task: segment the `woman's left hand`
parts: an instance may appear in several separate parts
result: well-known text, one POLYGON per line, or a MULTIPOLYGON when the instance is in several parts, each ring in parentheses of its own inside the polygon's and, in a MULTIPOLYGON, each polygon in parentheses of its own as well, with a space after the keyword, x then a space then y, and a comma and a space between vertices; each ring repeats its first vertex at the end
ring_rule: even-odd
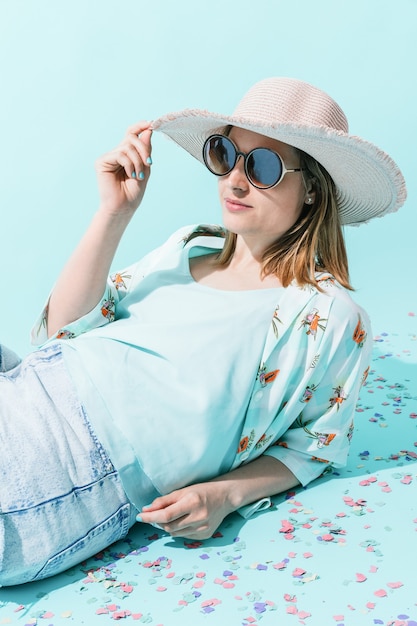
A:
POLYGON ((224 484, 220 482, 208 482, 193 485, 174 491, 167 495, 156 498, 151 505, 143 508, 140 514, 141 521, 152 524, 156 524, 173 537, 183 537, 193 539, 206 539, 212 536, 223 520, 233 509, 228 502, 224 484))

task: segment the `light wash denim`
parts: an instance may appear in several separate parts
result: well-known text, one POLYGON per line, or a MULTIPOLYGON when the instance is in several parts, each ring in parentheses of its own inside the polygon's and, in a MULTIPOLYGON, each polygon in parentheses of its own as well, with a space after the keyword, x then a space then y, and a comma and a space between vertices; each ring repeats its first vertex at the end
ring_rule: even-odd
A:
POLYGON ((67 374, 58 343, 29 354, 21 363, 3 348, 0 352, 3 356, 0 377, 0 586, 20 584, 54 575, 90 557, 126 535, 134 520, 136 511, 127 499, 118 474, 107 454, 93 432, 85 411, 77 399, 71 380, 67 374), (5 372, 5 355, 12 368, 5 372))

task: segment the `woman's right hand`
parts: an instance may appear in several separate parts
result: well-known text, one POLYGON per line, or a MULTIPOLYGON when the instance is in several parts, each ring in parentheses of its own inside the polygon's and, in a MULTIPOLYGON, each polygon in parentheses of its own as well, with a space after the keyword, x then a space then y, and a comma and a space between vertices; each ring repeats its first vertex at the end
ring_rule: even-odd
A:
POLYGON ((143 197, 150 174, 151 154, 151 122, 142 121, 128 128, 125 137, 116 148, 105 154, 96 161, 96 170, 100 200, 100 210, 104 210, 112 214, 120 215, 125 213, 128 217, 132 215, 139 205, 143 197))

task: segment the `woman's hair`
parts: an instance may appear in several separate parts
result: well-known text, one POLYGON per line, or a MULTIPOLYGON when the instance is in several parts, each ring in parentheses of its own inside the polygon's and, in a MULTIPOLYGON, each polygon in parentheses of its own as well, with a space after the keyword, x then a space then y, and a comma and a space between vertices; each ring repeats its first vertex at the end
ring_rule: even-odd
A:
MULTIPOLYGON (((264 276, 276 274, 283 286, 287 286, 294 280, 301 286, 310 284, 320 289, 315 276, 316 271, 327 271, 344 287, 351 290, 346 249, 339 214, 335 185, 329 173, 314 158, 300 150, 296 150, 300 157, 300 167, 304 170, 302 173, 306 190, 315 191, 315 200, 311 205, 305 204, 300 216, 293 226, 265 250, 262 261, 262 272, 264 276)), ((233 257, 237 235, 224 229, 215 233, 208 227, 206 234, 225 235, 225 244, 217 258, 217 265, 226 267, 233 257)), ((200 232, 190 236, 187 241, 198 235, 204 234, 205 227, 200 227, 200 232)))

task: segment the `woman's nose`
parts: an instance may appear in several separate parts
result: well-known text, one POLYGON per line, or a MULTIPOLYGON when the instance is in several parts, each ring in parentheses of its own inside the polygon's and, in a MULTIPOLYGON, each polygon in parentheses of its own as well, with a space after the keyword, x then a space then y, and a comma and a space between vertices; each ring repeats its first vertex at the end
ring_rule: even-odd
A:
POLYGON ((244 165, 244 158, 240 155, 238 155, 237 160, 234 167, 228 175, 228 181, 230 185, 234 188, 247 189, 249 182, 246 176, 244 165))

